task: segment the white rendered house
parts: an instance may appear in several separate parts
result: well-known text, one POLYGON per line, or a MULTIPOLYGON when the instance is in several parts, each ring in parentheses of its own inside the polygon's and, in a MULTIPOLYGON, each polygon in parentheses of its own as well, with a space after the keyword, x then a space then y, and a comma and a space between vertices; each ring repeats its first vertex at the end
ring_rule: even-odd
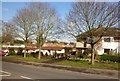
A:
POLYGON ((116 53, 120 53, 120 36, 103 36, 101 40, 102 41, 100 41, 98 46, 96 46, 96 49, 97 53, 101 55, 101 54, 105 54, 116 53))
MULTIPOLYGON (((105 32, 102 34, 102 37, 100 41, 95 45, 95 50, 98 52, 96 53, 100 55, 105 54, 113 54, 120 53, 120 28, 113 27, 109 28, 105 31, 104 30, 106 29, 102 27, 100 28, 99 28, 96 30, 95 30, 94 34, 95 40, 100 37, 102 32, 105 32)), ((84 39, 84 38, 89 38, 90 34, 89 36, 88 30, 87 32, 82 33, 84 34, 78 35, 78 38, 77 42, 79 42, 79 41, 84 39)), ((77 43, 76 42, 76 47, 83 48, 84 46, 84 45, 82 42, 81 44, 77 43)), ((84 43, 85 41, 86 40, 83 41, 84 43)), ((89 39, 86 39, 87 40, 89 39)))

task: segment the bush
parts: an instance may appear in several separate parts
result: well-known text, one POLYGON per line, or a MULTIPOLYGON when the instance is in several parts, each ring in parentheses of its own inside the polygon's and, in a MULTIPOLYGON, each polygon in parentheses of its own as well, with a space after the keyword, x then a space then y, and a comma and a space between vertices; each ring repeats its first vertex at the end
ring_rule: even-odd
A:
POLYGON ((88 56, 91 52, 91 51, 90 47, 89 49, 84 49, 84 52, 82 54, 82 50, 78 50, 77 53, 77 57, 82 58, 88 58, 88 56))
POLYGON ((15 55, 16 54, 14 50, 14 48, 9 48, 9 55, 15 55))
MULTIPOLYGON (((39 51, 35 52, 32 52, 31 55, 36 58, 38 58, 39 52, 39 51)), ((43 56, 43 53, 41 51, 41 56, 43 56)))
POLYGON ((89 48, 87 49, 85 49, 83 53, 83 57, 86 58, 88 58, 88 55, 91 54, 91 49, 89 48))
POLYGON ((31 52, 32 57, 33 57, 37 58, 38 56, 38 52, 31 52))
POLYGON ((116 62, 120 62, 120 56, 116 55, 106 55, 104 54, 100 56, 100 61, 109 61, 116 62))
POLYGON ((23 52, 22 54, 23 48, 19 48, 17 54, 18 55, 22 55, 23 57, 23 52))
POLYGON ((77 57, 82 58, 83 58, 83 55, 82 50, 78 50, 77 53, 77 57))

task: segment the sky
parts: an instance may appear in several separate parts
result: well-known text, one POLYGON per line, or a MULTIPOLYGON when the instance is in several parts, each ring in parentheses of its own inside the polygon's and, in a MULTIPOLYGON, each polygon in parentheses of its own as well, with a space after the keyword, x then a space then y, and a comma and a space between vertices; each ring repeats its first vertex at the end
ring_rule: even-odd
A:
MULTIPOLYGON (((16 15, 17 11, 18 10, 27 6, 29 4, 26 2, 3 2, 2 5, 2 20, 5 22, 10 22, 15 15, 16 15)), ((51 7, 55 8, 58 13, 57 13, 59 17, 63 19, 64 20, 66 16, 66 15, 69 11, 71 7, 72 2, 49 2, 49 3, 51 7)), ((64 43, 65 42, 71 41, 71 38, 70 40, 66 39, 63 39, 64 43)))
MULTIPOLYGON (((21 9, 22 8, 26 7, 29 2, 14 2, 15 1, 13 0, 13 2, 8 2, 7 0, 4 0, 4 2, 0 3, 0 11, 1 9, 2 13, 0 13, 0 20, 3 20, 4 22, 8 22, 12 20, 12 19, 16 14, 17 10, 21 9)), ((58 13, 58 16, 64 20, 66 16, 66 13, 67 15, 70 9, 71 9, 71 5, 73 1, 71 0, 70 1, 66 0, 62 0, 64 1, 69 1, 67 2, 48 2, 51 6, 55 8, 58 13)), ((116 2, 120 0, 104 0, 106 1, 110 2, 108 1, 112 2, 116 1, 116 2)), ((66 41, 70 41, 68 39, 70 38, 65 37, 67 38, 63 40, 66 41)), ((46 0, 42 0, 44 1, 46 0)), ((99 1, 101 0, 97 0, 99 1)))
MULTIPOLYGON (((0 13, 0 16, 3 18, 1 19, 7 22, 11 20, 13 16, 15 16, 16 13, 18 9, 22 8, 28 5, 26 4, 30 2, 26 2, 29 1, 33 2, 33 0, 25 0, 24 1, 23 3, 22 0, 19 1, 21 2, 16 2, 13 0, 3 0, 5 1, 1 0, 3 2, 1 3, 0 4, 0 10, 2 10, 2 13, 0 13), (2 7, 1 5, 2 3, 2 7)), ((53 0, 34 0, 34 1, 38 2, 37 1, 43 2, 47 2, 57 10, 59 16, 63 19, 65 19, 66 14, 68 13, 71 7, 71 3, 74 1, 84 1, 82 0, 55 0, 57 1, 53 0)), ((95 0, 99 2, 100 1, 113 2, 117 2, 120 0, 95 0)))
MULTIPOLYGON (((8 22, 12 20, 12 19, 16 14, 17 10, 18 10, 25 7, 26 5, 27 7, 27 2, 3 2, 2 5, 2 20, 6 22, 8 22)), ((64 19, 66 15, 69 11, 71 6, 69 6, 73 3, 69 2, 49 2, 50 5, 55 8, 58 13, 58 17, 59 16, 63 19, 64 19)))
POLYGON ((1 2, 86 2, 84 1, 89 2, 94 2, 92 1, 99 2, 119 2, 119 0, 1 0, 1 2))

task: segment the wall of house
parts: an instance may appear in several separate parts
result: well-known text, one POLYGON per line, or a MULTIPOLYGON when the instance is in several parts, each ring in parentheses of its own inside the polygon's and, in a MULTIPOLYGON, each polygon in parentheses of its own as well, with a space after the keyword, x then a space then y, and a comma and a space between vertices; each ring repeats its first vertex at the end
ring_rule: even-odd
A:
POLYGON ((99 55, 102 55, 104 53, 104 49, 102 48, 100 48, 96 50, 99 55))
POLYGON ((90 44, 86 44, 86 47, 84 47, 84 42, 77 42, 76 44, 76 48, 90 48, 90 44))
POLYGON ((110 49, 110 50, 115 52, 116 51, 118 53, 120 45, 120 42, 114 42, 114 37, 102 37, 101 45, 102 46, 98 48, 97 51, 99 55, 104 54, 104 49, 110 49), (110 42, 106 42, 105 43, 104 38, 110 38, 110 42))

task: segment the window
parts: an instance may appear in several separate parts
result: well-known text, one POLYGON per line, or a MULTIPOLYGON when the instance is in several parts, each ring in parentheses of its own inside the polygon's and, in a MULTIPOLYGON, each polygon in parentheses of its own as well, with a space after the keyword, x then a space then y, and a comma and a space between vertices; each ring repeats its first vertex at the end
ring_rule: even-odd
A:
POLYGON ((104 49, 104 53, 107 54, 111 53, 110 52, 110 49, 104 49))
POLYGON ((120 37, 114 37, 114 42, 120 42, 120 37))
POLYGON ((110 38, 104 38, 104 42, 110 42, 110 38))

